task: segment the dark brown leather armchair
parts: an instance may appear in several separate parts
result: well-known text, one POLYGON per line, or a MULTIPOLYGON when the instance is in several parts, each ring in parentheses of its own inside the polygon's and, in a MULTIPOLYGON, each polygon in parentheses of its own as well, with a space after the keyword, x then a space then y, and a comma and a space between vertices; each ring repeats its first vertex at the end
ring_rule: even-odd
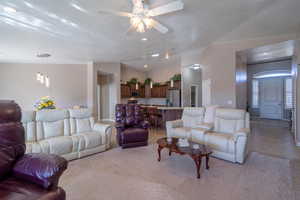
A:
POLYGON ((116 126, 115 124, 117 131, 117 140, 119 144, 123 148, 142 146, 144 146, 148 144, 148 132, 149 124, 148 122, 144 120, 144 116, 142 108, 138 105, 134 104, 117 104, 116 107, 116 126))
POLYGON ((25 154, 26 147, 25 142, 24 128, 20 122, 21 118, 21 111, 19 106, 12 101, 0 101, 0 200, 65 200, 66 196, 65 191, 61 188, 57 186, 60 176, 67 167, 67 161, 63 158, 55 155, 43 154, 25 154))

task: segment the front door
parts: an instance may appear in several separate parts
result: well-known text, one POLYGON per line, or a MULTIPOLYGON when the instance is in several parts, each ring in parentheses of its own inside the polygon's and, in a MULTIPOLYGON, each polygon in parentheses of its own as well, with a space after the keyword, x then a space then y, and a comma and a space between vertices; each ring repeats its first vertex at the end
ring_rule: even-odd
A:
POLYGON ((260 117, 262 118, 275 119, 282 119, 283 111, 283 79, 279 77, 277 78, 269 78, 261 79, 259 80, 260 90, 260 117))

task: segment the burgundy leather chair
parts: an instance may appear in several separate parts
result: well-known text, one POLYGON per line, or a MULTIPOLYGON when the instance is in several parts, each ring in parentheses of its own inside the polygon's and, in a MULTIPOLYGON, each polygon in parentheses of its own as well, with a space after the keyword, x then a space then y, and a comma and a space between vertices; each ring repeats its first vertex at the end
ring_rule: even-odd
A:
POLYGON ((26 147, 24 129, 20 122, 21 118, 21 111, 19 106, 12 101, 0 101, 0 200, 65 200, 66 196, 65 191, 61 188, 57 186, 60 176, 67 167, 68 163, 64 158, 55 155, 43 154, 25 154, 26 147))
POLYGON ((142 146, 146 146, 148 143, 148 132, 149 124, 148 122, 144 120, 144 115, 143 110, 139 105, 133 104, 117 104, 116 107, 116 120, 117 138, 118 144, 124 148, 142 146))

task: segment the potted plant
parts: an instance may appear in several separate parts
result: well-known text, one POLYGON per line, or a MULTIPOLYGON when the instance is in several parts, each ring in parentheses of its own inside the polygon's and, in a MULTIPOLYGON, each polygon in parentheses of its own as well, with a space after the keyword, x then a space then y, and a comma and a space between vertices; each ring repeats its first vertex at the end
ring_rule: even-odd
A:
POLYGON ((54 100, 52 99, 48 96, 44 97, 42 97, 39 101, 38 100, 34 106, 37 110, 50 109, 56 109, 54 100))
POLYGON ((176 74, 169 80, 177 81, 181 81, 181 74, 176 74))
POLYGON ((150 85, 152 81, 152 79, 151 78, 147 78, 144 82, 145 85, 150 85))
POLYGON ((137 84, 138 83, 138 79, 136 78, 132 78, 131 80, 127 81, 128 84, 133 85, 137 84))
POLYGON ((152 86, 156 87, 160 86, 160 83, 158 82, 156 82, 152 84, 154 85, 152 86))

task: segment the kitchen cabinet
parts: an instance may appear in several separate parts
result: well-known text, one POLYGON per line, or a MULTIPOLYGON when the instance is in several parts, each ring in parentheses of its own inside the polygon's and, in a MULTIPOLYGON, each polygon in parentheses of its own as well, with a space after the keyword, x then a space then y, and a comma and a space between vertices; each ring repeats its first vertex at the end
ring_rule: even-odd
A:
POLYGON ((144 86, 140 86, 140 84, 138 90, 136 90, 136 85, 121 84, 121 98, 126 98, 135 97, 144 98, 145 96, 145 88, 144 86))
POLYGON ((132 94, 131 93, 131 87, 129 85, 125 84, 121 84, 121 98, 130 98, 132 94))
POLYGON ((166 98, 167 94, 167 92, 168 86, 166 85, 160 85, 158 86, 153 86, 153 88, 151 90, 151 97, 154 98, 166 98))

